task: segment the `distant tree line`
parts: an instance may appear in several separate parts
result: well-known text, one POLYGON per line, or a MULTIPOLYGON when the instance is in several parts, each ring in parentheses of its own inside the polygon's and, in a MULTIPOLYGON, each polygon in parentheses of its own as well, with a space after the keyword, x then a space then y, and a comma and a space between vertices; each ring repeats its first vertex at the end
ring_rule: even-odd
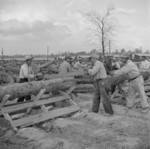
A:
MULTIPOLYGON (((83 51, 77 52, 73 53, 75 52, 63 52, 60 54, 61 53, 57 54, 52 54, 48 55, 49 58, 53 58, 55 57, 68 55, 73 56, 84 55, 97 54, 95 53, 102 54, 98 51, 102 51, 100 50, 93 49, 89 52, 83 51)), ((114 50, 115 51, 111 53, 113 54, 117 54, 132 53, 139 53, 150 54, 150 51, 148 50, 147 49, 144 53, 141 47, 139 48, 137 48, 133 50, 127 50, 123 48, 122 49, 118 49, 114 50)), ((11 55, 3 55, 4 58, 24 58, 25 55, 17 54, 13 55, 9 56, 11 55)), ((37 55, 32 55, 36 58, 45 58, 48 56, 43 54, 39 54, 37 55)))

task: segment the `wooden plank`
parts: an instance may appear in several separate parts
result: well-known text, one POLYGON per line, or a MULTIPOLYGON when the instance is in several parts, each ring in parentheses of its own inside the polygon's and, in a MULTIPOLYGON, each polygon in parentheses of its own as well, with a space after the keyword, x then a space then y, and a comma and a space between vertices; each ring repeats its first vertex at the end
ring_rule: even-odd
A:
MULTIPOLYGON (((36 102, 39 100, 46 90, 47 89, 41 89, 39 93, 35 96, 33 94, 33 101, 36 106, 36 102)), ((32 107, 28 107, 26 113, 26 115, 30 113, 32 109, 32 107)))
POLYGON ((41 99, 46 99, 52 97, 52 95, 50 94, 43 94, 41 97, 41 99))
POLYGON ((4 106, 7 101, 9 100, 10 96, 9 94, 6 94, 3 98, 0 104, 0 109, 4 106))
POLYGON ((25 125, 25 126, 41 122, 49 119, 53 119, 53 118, 61 116, 75 112, 80 110, 80 107, 75 105, 76 106, 71 106, 58 109, 47 112, 39 113, 41 114, 32 115, 28 117, 23 118, 18 120, 15 120, 14 119, 13 124, 15 127, 25 125))
POLYGON ((1 109, 3 113, 5 112, 6 113, 13 112, 24 109, 31 107, 44 105, 45 104, 53 103, 58 101, 70 99, 70 96, 58 96, 60 97, 55 97, 47 99, 37 101, 36 104, 32 101, 33 102, 30 102, 19 104, 12 106, 3 107, 2 109, 1 109))
POLYGON ((46 90, 47 89, 41 89, 39 93, 35 96, 35 100, 33 101, 38 101, 39 100, 46 90))
POLYGON ((46 108, 45 105, 42 105, 41 108, 44 112, 48 112, 47 106, 46 108))
POLYGON ((60 94, 66 96, 66 95, 70 95, 71 98, 67 101, 71 104, 69 105, 78 105, 72 100, 73 98, 73 96, 71 92, 76 88, 76 86, 72 86, 70 89, 65 92, 60 91, 60 94))
POLYGON ((5 118, 5 119, 9 121, 11 125, 14 130, 18 130, 17 129, 13 124, 13 121, 9 115, 8 113, 3 113, 3 114, 5 118))
POLYGON ((71 93, 76 87, 77 86, 73 86, 68 90, 66 92, 67 94, 71 94, 71 93))

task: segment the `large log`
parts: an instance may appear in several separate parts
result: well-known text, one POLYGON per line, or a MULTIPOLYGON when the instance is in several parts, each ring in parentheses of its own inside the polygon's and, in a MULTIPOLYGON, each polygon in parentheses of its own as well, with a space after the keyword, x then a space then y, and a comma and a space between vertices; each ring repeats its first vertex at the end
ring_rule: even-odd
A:
POLYGON ((60 78, 52 80, 40 81, 36 81, 24 83, 15 83, 11 85, 8 85, 0 87, 0 102, 6 94, 9 94, 11 99, 9 100, 13 99, 12 100, 19 97, 27 95, 32 95, 32 94, 34 95, 38 93, 41 89, 45 88, 47 92, 53 92, 61 90, 66 90, 70 88, 70 87, 74 85, 74 78, 70 77, 66 77, 68 78, 60 78))
MULTIPOLYGON (((109 76, 107 78, 103 79, 103 86, 108 90, 112 89, 111 88, 111 86, 118 85, 122 83, 126 80, 130 80, 129 75, 125 74, 121 74, 123 75, 109 76)), ((91 83, 92 85, 93 81, 92 77, 91 77, 87 75, 82 75, 84 76, 76 76, 74 77, 76 81, 77 84, 89 84, 91 83)), ((142 77, 143 75, 144 80, 147 80, 149 78, 150 74, 147 70, 146 72, 141 72, 142 77)))
POLYGON ((46 68, 47 70, 47 67, 55 63, 53 62, 55 61, 48 61, 48 62, 38 65, 34 63, 31 64, 33 65, 31 65, 34 72, 35 73, 37 73, 43 69, 41 68, 46 68))
POLYGON ((103 85, 107 91, 110 91, 112 86, 121 84, 122 83, 126 80, 129 80, 130 79, 129 76, 130 75, 124 74, 120 75, 112 76, 109 76, 103 80, 103 85))
POLYGON ((45 63, 38 66, 39 68, 40 69, 45 67, 49 67, 47 66, 51 65, 55 63, 54 61, 49 61, 45 63))
POLYGON ((68 77, 72 77, 79 76, 84 77, 84 72, 82 71, 74 71, 76 72, 72 72, 60 74, 56 74, 48 75, 50 74, 45 74, 44 79, 46 80, 60 78, 68 77))

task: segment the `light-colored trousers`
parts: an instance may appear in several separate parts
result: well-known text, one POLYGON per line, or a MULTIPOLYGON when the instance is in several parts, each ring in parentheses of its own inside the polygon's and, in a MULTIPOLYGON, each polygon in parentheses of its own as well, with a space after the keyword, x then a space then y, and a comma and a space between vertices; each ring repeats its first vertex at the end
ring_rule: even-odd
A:
POLYGON ((127 107, 133 107, 134 105, 134 104, 136 97, 137 93, 139 94, 141 102, 142 108, 146 108, 149 107, 148 101, 147 100, 147 96, 145 94, 144 85, 144 81, 142 76, 139 76, 139 77, 134 80, 133 80, 129 83, 129 87, 127 93, 127 99, 126 97, 127 101, 127 107))

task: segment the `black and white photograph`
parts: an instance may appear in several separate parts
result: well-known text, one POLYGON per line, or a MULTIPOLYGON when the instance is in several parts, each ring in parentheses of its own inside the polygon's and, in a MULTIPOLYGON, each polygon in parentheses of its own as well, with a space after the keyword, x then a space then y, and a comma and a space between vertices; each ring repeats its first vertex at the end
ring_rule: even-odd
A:
POLYGON ((0 0, 0 149, 150 149, 150 0, 0 0))

